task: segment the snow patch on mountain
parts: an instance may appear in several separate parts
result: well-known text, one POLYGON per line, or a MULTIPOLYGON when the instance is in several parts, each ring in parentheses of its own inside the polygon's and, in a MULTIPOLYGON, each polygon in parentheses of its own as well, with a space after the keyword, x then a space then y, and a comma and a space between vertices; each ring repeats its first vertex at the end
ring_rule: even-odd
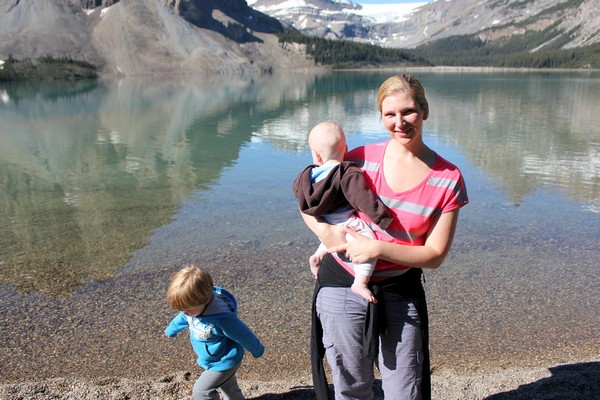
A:
MULTIPOLYGON (((403 21, 410 16, 413 11, 420 7, 429 3, 429 1, 421 1, 406 3, 380 4, 360 4, 347 0, 332 0, 333 3, 341 4, 345 8, 346 12, 368 18, 371 22, 376 24, 383 23, 391 23, 403 21)), ((272 5, 262 5, 256 8, 265 13, 271 15, 285 15, 289 10, 306 9, 313 9, 324 14, 333 13, 339 13, 339 11, 329 11, 321 8, 309 1, 303 0, 288 0, 286 1, 274 1, 272 5)), ((259 1, 257 0, 247 0, 247 4, 252 7, 259 1)))
POLYGON ((364 17, 371 18, 375 24, 400 22, 405 20, 417 9, 429 3, 430 2, 413 2, 409 3, 381 4, 366 4, 362 5, 362 9, 352 11, 354 13, 364 17))

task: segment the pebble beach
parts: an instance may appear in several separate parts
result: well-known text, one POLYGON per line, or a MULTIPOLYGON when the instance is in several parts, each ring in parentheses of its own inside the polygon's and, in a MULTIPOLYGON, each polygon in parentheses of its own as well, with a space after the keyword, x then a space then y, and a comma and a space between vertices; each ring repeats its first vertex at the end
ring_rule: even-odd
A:
MULTIPOLYGON (((266 81, 195 84, 189 80, 131 79, 104 85, 26 85, 1 110, 4 143, 0 179, 0 384, 0 399, 190 399, 192 385, 200 371, 186 334, 169 339, 162 332, 175 313, 165 302, 169 275, 191 262, 211 271, 217 283, 237 296, 240 316, 267 346, 263 358, 246 357, 237 375, 247 399, 313 399, 309 354, 310 312, 314 282, 306 261, 319 242, 300 219, 289 184, 309 159, 304 136, 312 122, 325 118, 343 121, 352 147, 383 138, 372 101, 380 73, 370 72, 311 76, 267 77, 266 81)), ((426 80, 433 113, 427 123, 427 142, 464 172, 471 203, 462 210, 452 250, 441 268, 424 272, 430 323, 433 396, 435 400, 504 399, 600 399, 600 279, 599 268, 600 206, 598 186, 599 122, 597 110, 598 76, 588 71, 496 71, 436 71, 418 72, 426 80)), ((377 400, 384 398, 378 380, 373 388, 377 400)))
MULTIPOLYGON (((218 285, 231 290, 238 299, 240 316, 261 338, 267 349, 263 357, 254 360, 248 353, 237 376, 245 395, 251 399, 314 399, 309 362, 310 306, 313 282, 305 260, 314 243, 311 239, 267 244, 243 241, 227 243, 227 253, 201 248, 176 260, 151 260, 140 257, 106 280, 87 282, 66 297, 52 298, 36 293, 21 293, 10 285, 1 286, 3 348, 0 357, 0 399, 190 399, 193 382, 201 371, 196 363, 186 334, 173 339, 164 336, 163 330, 174 314, 164 297, 170 274, 189 262, 200 263, 212 272, 218 285)), ((520 327, 508 324, 513 332, 505 332, 506 325, 499 321, 494 332, 486 321, 486 306, 484 300, 468 309, 472 318, 464 318, 457 303, 445 301, 457 281, 463 281, 460 292, 475 295, 477 291, 456 272, 472 255, 459 243, 455 253, 441 269, 427 272, 426 285, 430 304, 433 395, 435 399, 598 399, 600 391, 600 355, 597 337, 586 337, 598 324, 598 316, 592 316, 575 328, 579 333, 564 330, 551 318, 544 322, 542 331, 533 318, 520 327)), ((375 387, 376 398, 383 398, 378 381, 375 387)), ((506 310, 496 310, 494 318, 503 317, 506 310)), ((461 293, 453 295, 461 302, 461 293)), ((561 310, 558 304, 555 310, 560 316, 561 310)))

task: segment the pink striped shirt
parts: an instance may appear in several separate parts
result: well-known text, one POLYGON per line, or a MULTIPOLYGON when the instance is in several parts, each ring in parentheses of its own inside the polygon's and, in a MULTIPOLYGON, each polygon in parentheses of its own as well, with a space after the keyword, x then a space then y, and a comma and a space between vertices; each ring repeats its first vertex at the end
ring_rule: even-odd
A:
MULTIPOLYGON (((373 228, 376 239, 388 242, 416 246, 424 244, 427 238, 427 233, 436 217, 442 214, 463 206, 469 202, 465 185, 461 173, 458 168, 438 155, 430 172, 423 182, 408 191, 396 193, 388 186, 383 174, 383 158, 388 142, 383 142, 359 147, 350 152, 345 159, 355 162, 362 169, 370 188, 394 214, 394 219, 388 228, 384 232, 373 223, 368 224, 373 228)), ((409 267, 382 260, 378 260, 372 276, 376 280, 399 275, 405 272, 409 267)), ((371 222, 366 215, 359 213, 359 217, 365 221, 371 222)), ((343 262, 334 254, 342 266, 353 274, 343 262)))

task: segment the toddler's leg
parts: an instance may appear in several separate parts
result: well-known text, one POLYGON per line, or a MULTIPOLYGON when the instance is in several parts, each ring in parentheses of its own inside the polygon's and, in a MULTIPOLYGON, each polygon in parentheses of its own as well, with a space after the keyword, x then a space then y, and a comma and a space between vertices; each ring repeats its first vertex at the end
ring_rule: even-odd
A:
POLYGON ((362 297, 369 302, 377 303, 377 300, 369 289, 367 285, 369 281, 369 276, 361 275, 356 274, 354 281, 351 287, 352 291, 362 297))
POLYGON ((244 400, 244 397, 240 388, 237 381, 235 374, 230 377, 230 379, 223 383, 223 384, 220 388, 224 400, 244 400))
POLYGON ((243 400, 244 398, 235 378, 235 373, 239 367, 239 365, 225 371, 204 371, 200 377, 196 381, 194 385, 192 394, 194 400, 219 400, 219 395, 216 389, 221 389, 224 398, 230 400, 243 400))

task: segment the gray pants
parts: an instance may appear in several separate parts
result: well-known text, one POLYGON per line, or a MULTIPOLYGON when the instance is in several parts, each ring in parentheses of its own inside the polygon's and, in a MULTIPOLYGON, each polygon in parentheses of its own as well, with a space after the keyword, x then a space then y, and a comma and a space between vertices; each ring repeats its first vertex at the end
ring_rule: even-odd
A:
POLYGON ((215 400, 219 399, 219 395, 216 389, 220 389, 222 396, 224 400, 245 400, 237 381, 235 374, 239 368, 239 364, 235 367, 225 371, 214 371, 210 370, 204 371, 196 381, 194 385, 192 394, 194 400, 215 400))
MULTIPOLYGON (((350 288, 326 287, 320 289, 316 302, 317 313, 323 328, 323 341, 328 362, 332 370, 336 400, 373 400, 374 367, 372 362, 363 355, 363 331, 367 302, 361 297, 352 292, 350 288)), ((380 346, 377 366, 382 376, 382 386, 386 400, 420 400, 421 396, 420 392, 423 360, 421 329, 416 309, 412 302, 404 301, 390 301, 386 300, 387 331, 380 338, 380 346)))

